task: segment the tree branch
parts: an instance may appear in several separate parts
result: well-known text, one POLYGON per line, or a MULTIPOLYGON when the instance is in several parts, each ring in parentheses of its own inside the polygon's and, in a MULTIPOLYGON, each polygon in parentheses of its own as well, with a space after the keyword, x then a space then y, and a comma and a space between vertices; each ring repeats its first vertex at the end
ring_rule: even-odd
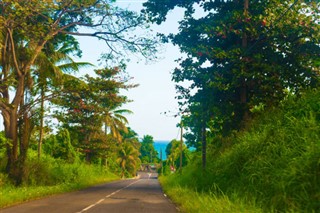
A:
POLYGON ((14 41, 13 37, 12 32, 9 27, 7 29, 10 40, 11 45, 11 49, 13 58, 14 65, 16 69, 18 76, 20 77, 22 76, 22 72, 20 71, 19 66, 17 60, 15 49, 14 45, 14 41))
MULTIPOLYGON (((23 104, 25 105, 21 108, 20 109, 18 115, 21 116, 25 113, 29 111, 35 106, 41 102, 41 97, 38 98, 31 102, 27 104, 23 104)), ((59 96, 59 94, 57 93, 53 93, 53 94, 45 96, 44 98, 45 102, 47 100, 51 100, 51 99, 59 96)))

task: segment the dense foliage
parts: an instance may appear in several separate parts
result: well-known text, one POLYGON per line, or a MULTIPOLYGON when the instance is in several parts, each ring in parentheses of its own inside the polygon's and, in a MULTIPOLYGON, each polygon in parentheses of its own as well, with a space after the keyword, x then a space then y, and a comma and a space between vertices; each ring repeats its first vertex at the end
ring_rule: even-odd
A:
POLYGON ((51 143, 53 156, 73 162, 78 156, 82 160, 84 155, 88 162, 107 161, 108 155, 119 151, 114 144, 122 142, 120 133, 120 129, 126 131, 127 122, 119 107, 128 101, 126 97, 119 95, 120 89, 130 89, 129 79, 124 73, 125 66, 122 62, 128 52, 140 54, 151 60, 156 52, 157 40, 147 35, 130 35, 136 28, 147 30, 148 25, 142 15, 117 7, 113 1, 105 0, 63 1, 13 0, 1 0, 0 5, 0 108, 4 123, 4 132, 6 139, 6 164, 5 173, 18 185, 27 181, 27 171, 25 165, 29 148, 37 147, 39 160, 41 155, 43 143, 51 143), (74 62, 73 57, 82 56, 76 36, 85 36, 97 38, 104 42, 106 52, 104 56, 106 67, 96 70, 95 76, 75 77, 73 73, 91 64, 74 62), (60 123, 58 135, 51 133, 52 127, 45 124, 47 115, 58 119, 60 123), (102 124, 111 129, 111 133, 102 132, 102 124), (54 110, 49 113, 48 102, 54 110))
POLYGON ((1 0, 0 5, 0 109, 4 124, 4 132, 0 134, 0 186, 10 181, 15 185, 49 185, 60 184, 63 177, 69 182, 86 177, 81 167, 85 161, 93 172, 100 168, 99 176, 111 171, 123 177, 134 176, 141 163, 154 163, 159 161, 152 136, 146 134, 140 143, 136 133, 129 128, 125 114, 131 111, 120 108, 130 100, 120 94, 120 90, 134 88, 125 72, 125 65, 121 59, 129 52, 141 54, 147 58, 155 58, 157 39, 146 36, 140 37, 132 33, 136 28, 149 29, 148 21, 159 24, 165 21, 168 13, 178 7, 185 11, 176 34, 159 35, 164 42, 171 42, 179 47, 184 56, 177 58, 178 66, 173 70, 172 78, 176 85, 182 123, 187 130, 184 136, 188 147, 193 147, 197 151, 191 160, 189 150, 184 146, 180 148, 180 141, 172 140, 166 151, 168 158, 164 165, 166 175, 180 166, 180 153, 187 169, 181 170, 182 176, 170 176, 166 185, 188 188, 189 192, 195 190, 208 194, 212 193, 221 200, 248 204, 250 210, 256 205, 264 211, 296 211, 319 212, 319 157, 320 101, 319 91, 320 69, 320 2, 308 0, 210 0, 147 0, 142 15, 115 7, 114 1, 104 0, 63 1, 13 0, 1 0), (82 56, 76 36, 89 36, 105 41, 108 53, 103 56, 105 67, 95 70, 94 75, 78 77, 73 73, 92 64, 82 62, 74 62, 74 56, 82 56), (46 121, 57 118, 58 125, 50 126, 46 121), (38 161, 34 161, 36 150, 38 161))
POLYGON ((196 148, 202 148, 204 165, 205 166, 206 141, 220 134, 227 135, 234 130, 244 129, 247 123, 254 115, 256 109, 275 107, 290 93, 298 94, 305 88, 314 87, 319 84, 319 70, 320 14, 318 1, 288 1, 272 0, 260 1, 256 0, 224 1, 187 0, 183 1, 164 1, 150 0, 144 3, 146 13, 152 22, 159 24, 166 20, 168 12, 178 7, 185 9, 184 18, 179 23, 179 32, 175 34, 162 35, 163 40, 170 42, 178 46, 185 56, 177 59, 179 65, 173 72, 173 80, 177 83, 178 97, 184 117, 184 124, 190 131, 186 134, 187 144, 196 148), (180 84, 188 81, 190 84, 180 84))
POLYGON ((178 170, 180 168, 180 157, 182 157, 182 164, 181 166, 185 166, 189 163, 190 159, 191 152, 186 146, 183 142, 182 147, 180 147, 181 145, 181 141, 175 140, 175 139, 171 141, 170 142, 166 147, 165 151, 167 158, 163 165, 164 167, 164 173, 167 174, 170 172, 178 170), (181 154, 182 151, 182 156, 181 154))
POLYGON ((140 158, 143 164, 144 163, 154 163, 159 161, 158 154, 158 153, 155 149, 154 144, 154 140, 152 136, 150 135, 146 135, 142 138, 140 150, 141 155, 140 158))
POLYGON ((206 171, 202 171, 200 167, 201 163, 200 159, 194 156, 193 162, 184 168, 182 176, 177 174, 164 178, 166 190, 176 201, 190 212, 199 211, 192 206, 200 206, 194 200, 194 196, 198 197, 206 212, 219 212, 218 209, 222 208, 221 212, 225 212, 227 207, 232 212, 262 211, 267 212, 318 212, 320 208, 319 202, 320 182, 320 163, 320 93, 318 89, 304 93, 302 97, 290 96, 276 109, 265 111, 253 121, 247 131, 235 133, 231 136, 217 139, 210 147, 208 155, 208 163, 206 171), (183 192, 189 192, 191 196, 179 195, 183 192), (252 205, 255 206, 256 210, 250 210, 252 205), (205 194, 199 194, 195 192, 202 192, 205 194), (186 200, 180 199, 181 196, 186 200))
MULTIPOLYGON (((262 207, 262 211, 282 211, 315 212, 319 211, 318 198, 319 184, 315 182, 319 179, 319 97, 320 65, 319 61, 320 43, 320 2, 307 0, 239 0, 222 1, 218 0, 198 0, 166 1, 148 0, 145 4, 144 12, 151 22, 160 24, 166 20, 168 14, 178 8, 184 9, 184 17, 179 23, 178 33, 160 36, 164 42, 170 42, 178 46, 183 55, 177 59, 178 65, 173 71, 172 78, 177 84, 178 98, 183 124, 187 130, 184 136, 189 147, 193 147, 198 151, 191 164, 184 169, 181 176, 176 175, 165 178, 164 183, 168 191, 183 207, 190 206, 185 211, 196 212, 197 203, 191 198, 191 204, 183 200, 186 196, 181 196, 183 192, 195 194, 203 190, 206 194, 202 200, 213 201, 232 201, 249 204, 235 210, 241 212, 241 208, 251 211, 252 204, 262 207), (316 89, 308 95, 304 96, 305 90, 316 89)), ((214 206, 204 203, 203 212, 212 212, 217 210, 214 206)), ((227 206, 220 212, 233 211, 234 205, 227 206)))
MULTIPOLYGON (((119 179, 119 176, 115 174, 109 169, 103 169, 100 165, 94 164, 89 164, 78 161, 73 163, 68 163, 63 159, 54 158, 49 155, 42 153, 41 159, 37 159, 37 151, 33 150, 29 150, 25 168, 28 176, 28 178, 21 187, 17 187, 9 182, 8 175, 0 172, 0 208, 26 201, 39 198, 50 195, 60 193, 81 189, 93 185, 107 182, 119 179)), ((0 161, 1 168, 4 166, 2 161, 0 161)), ((0 157, 2 158, 4 153, 0 153, 0 157)))

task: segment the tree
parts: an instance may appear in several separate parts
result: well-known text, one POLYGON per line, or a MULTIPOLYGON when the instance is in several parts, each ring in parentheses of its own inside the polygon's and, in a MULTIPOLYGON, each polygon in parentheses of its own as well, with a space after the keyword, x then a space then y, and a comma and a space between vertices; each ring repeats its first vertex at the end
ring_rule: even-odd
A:
POLYGON ((108 143, 104 140, 101 140, 102 126, 106 121, 111 122, 107 124, 111 127, 113 135, 112 136, 119 142, 120 135, 119 130, 127 131, 126 130, 125 122, 127 121, 124 116, 120 114, 121 110, 116 115, 112 115, 110 109, 118 107, 127 102, 127 97, 119 94, 120 89, 128 89, 135 86, 128 83, 130 79, 122 75, 123 70, 118 67, 95 70, 96 77, 91 77, 87 75, 81 80, 72 76, 65 76, 64 86, 59 97, 55 99, 55 103, 63 109, 57 114, 58 120, 63 123, 63 127, 76 131, 80 139, 78 146, 86 156, 86 159, 89 163, 94 155, 101 155, 103 151, 101 148, 101 143, 108 143), (122 78, 119 77, 121 73, 122 78))
MULTIPOLYGON (((167 165, 172 166, 175 168, 179 168, 180 164, 180 141, 173 139, 175 140, 170 141, 170 142, 167 146, 165 151, 167 156, 167 165)), ((182 161, 182 166, 186 166, 189 161, 189 156, 190 152, 187 148, 185 144, 183 144, 182 151, 182 156, 183 154, 182 161)))
POLYGON ((128 32, 139 27, 146 28, 145 22, 142 17, 132 12, 115 7, 112 2, 106 0, 62 1, 44 1, 32 0, 28 1, 20 0, 2 0, 0 3, 0 29, 1 33, 0 44, 1 52, 0 57, 1 73, 0 77, 1 85, 0 91, 1 95, 0 109, 4 122, 5 134, 11 143, 7 147, 8 162, 6 169, 9 175, 17 184, 21 184, 22 180, 24 164, 29 143, 30 131, 32 124, 29 119, 31 115, 29 105, 35 104, 29 102, 30 93, 28 91, 28 86, 33 74, 32 70, 35 65, 35 61, 39 56, 48 42, 61 34, 75 36, 89 36, 104 40, 111 53, 125 51, 138 52, 145 56, 151 56, 154 51, 156 40, 134 36, 129 37, 128 32), (18 138, 19 133, 22 137, 18 138), (84 31, 88 29, 89 33, 84 31))
POLYGON ((122 137, 123 141, 131 144, 138 150, 140 150, 141 144, 139 141, 138 134, 133 130, 129 127, 127 127, 127 131, 126 132, 122 130, 120 130, 120 133, 122 137))
POLYGON ((90 63, 82 62, 76 62, 68 55, 73 54, 81 55, 80 54, 78 43, 73 37, 69 36, 62 35, 55 39, 47 43, 44 47, 44 51, 40 54, 36 61, 37 66, 37 70, 35 72, 33 91, 33 93, 40 93, 40 107, 38 111, 38 116, 35 118, 40 121, 38 125, 39 129, 38 150, 38 157, 40 160, 41 152, 41 148, 43 139, 44 131, 45 101, 50 99, 57 95, 52 92, 54 91, 59 92, 60 90, 56 90, 48 91, 50 87, 56 87, 60 88, 62 83, 61 81, 63 73, 67 73, 78 72, 80 68, 90 66, 92 65, 90 63), (63 37, 65 39, 59 38, 59 37, 63 37))
POLYGON ((156 162, 158 158, 157 157, 158 154, 154 147, 154 142, 153 137, 149 135, 145 135, 142 140, 140 150, 141 155, 140 158, 143 163, 152 163, 156 162))
POLYGON ((139 158, 139 152, 132 144, 128 143, 122 143, 120 146, 119 152, 119 156, 117 160, 118 164, 119 163, 121 170, 121 176, 123 177, 127 175, 125 174, 129 174, 131 176, 135 176, 136 174, 137 168, 139 168, 141 162, 139 158))
POLYGON ((107 135, 107 130, 108 126, 110 128, 110 132, 114 138, 115 138, 120 142, 122 141, 122 137, 121 132, 122 131, 127 134, 128 130, 126 126, 128 123, 128 121, 125 116, 122 115, 125 113, 131 114, 133 112, 132 111, 124 109, 115 109, 113 110, 106 111, 105 116, 104 114, 105 132, 107 135))
POLYGON ((63 159, 70 163, 73 163, 76 159, 77 155, 75 150, 71 143, 70 134, 68 130, 66 129, 60 129, 55 137, 56 137, 56 140, 53 141, 57 142, 54 144, 53 157, 63 159))
POLYGON ((177 86, 181 108, 187 108, 190 113, 190 120, 197 122, 188 124, 195 131, 193 135, 195 141, 205 141, 208 128, 215 134, 228 134, 233 130, 244 128, 253 108, 260 105, 268 107, 276 106, 286 95, 285 89, 298 93, 305 88, 316 86, 319 82, 319 68, 318 59, 320 35, 319 14, 320 3, 313 1, 281 1, 277 0, 263 1, 217 1, 194 0, 161 2, 154 0, 150 0, 144 3, 146 13, 152 22, 159 24, 165 21, 167 13, 177 7, 185 8, 184 20, 180 21, 179 32, 176 34, 162 35, 163 40, 170 41, 179 46, 181 52, 185 53, 186 57, 178 59, 179 65, 173 72, 173 79, 177 84, 186 81, 191 82, 190 86, 177 86))

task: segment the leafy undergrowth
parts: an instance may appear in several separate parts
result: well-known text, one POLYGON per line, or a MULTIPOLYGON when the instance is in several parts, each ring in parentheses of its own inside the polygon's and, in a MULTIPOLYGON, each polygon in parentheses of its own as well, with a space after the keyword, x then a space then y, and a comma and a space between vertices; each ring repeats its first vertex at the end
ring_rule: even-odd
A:
POLYGON ((81 189, 101 183, 104 183, 119 179, 119 177, 113 173, 109 172, 105 168, 98 165, 90 165, 79 162, 72 164, 68 164, 61 160, 54 159, 49 156, 43 156, 40 162, 36 158, 36 154, 31 151, 30 157, 27 163, 28 178, 23 186, 17 187, 10 184, 7 177, 2 173, 0 173, 0 208, 6 207, 26 201, 35 199, 55 194, 73 191, 81 189))
POLYGON ((202 171, 199 156, 195 156, 195 160, 183 170, 182 175, 174 174, 163 178, 162 183, 166 192, 174 201, 181 205, 184 212, 247 212, 251 210, 256 213, 260 209, 264 212, 320 212, 320 91, 312 91, 299 98, 290 97, 276 109, 266 112, 253 121, 250 128, 243 132, 238 132, 226 138, 218 137, 211 141, 208 150, 206 171, 202 171), (201 201, 208 210, 204 209, 199 210, 201 201), (218 200, 217 206, 209 207, 218 200), (220 206, 227 208, 221 210, 220 206), (187 193, 192 195, 183 195, 187 193))

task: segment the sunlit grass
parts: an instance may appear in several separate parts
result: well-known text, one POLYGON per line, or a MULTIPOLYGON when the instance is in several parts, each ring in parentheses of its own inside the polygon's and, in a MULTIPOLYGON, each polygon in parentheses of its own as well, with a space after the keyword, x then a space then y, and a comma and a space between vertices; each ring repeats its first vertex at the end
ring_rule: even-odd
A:
POLYGON ((198 192, 192 189, 178 185, 171 185, 171 180, 168 181, 166 177, 161 177, 160 180, 165 192, 169 197, 179 208, 182 212, 193 213, 203 213, 207 212, 214 213, 257 213, 262 212, 261 209, 245 204, 239 199, 235 199, 235 201, 231 201, 227 196, 221 195, 217 196, 216 194, 209 192, 198 192))
POLYGON ((35 199, 55 194, 73 191, 94 185, 108 182, 119 179, 120 177, 111 172, 109 172, 105 166, 92 164, 92 165, 84 163, 78 162, 71 164, 59 159, 55 159, 49 156, 45 155, 39 161, 37 158, 36 152, 30 149, 29 153, 29 157, 26 163, 27 178, 22 186, 18 187, 11 184, 6 174, 0 172, 0 208, 35 199))
POLYGON ((64 192, 65 191, 70 191, 68 190, 69 188, 65 185, 58 185, 56 186, 47 186, 49 187, 42 186, 34 187, 36 186, 30 187, 21 187, 7 186, 1 187, 0 192, 0 208, 19 203, 33 199, 39 198, 41 197, 50 195, 64 192))
POLYGON ((73 191, 85 188, 94 185, 102 183, 106 183, 115 180, 119 179, 119 177, 111 173, 95 177, 91 176, 86 180, 77 181, 73 183, 64 183, 52 186, 33 186, 17 187, 10 185, 5 185, 0 188, 0 208, 20 203, 26 201, 44 197, 52 195, 57 194, 73 191))

